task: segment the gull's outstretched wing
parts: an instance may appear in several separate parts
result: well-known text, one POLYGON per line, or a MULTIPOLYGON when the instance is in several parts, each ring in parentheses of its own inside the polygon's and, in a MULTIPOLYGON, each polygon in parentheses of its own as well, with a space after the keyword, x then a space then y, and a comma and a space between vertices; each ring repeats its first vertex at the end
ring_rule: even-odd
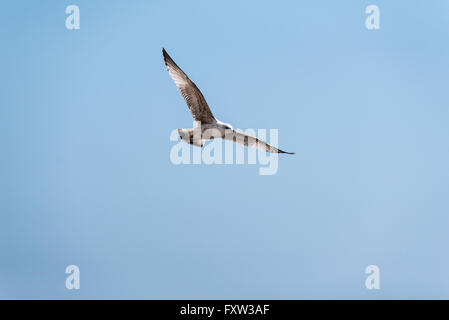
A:
POLYGON ((203 95, 196 85, 188 77, 177 65, 163 48, 163 55, 165 63, 167 70, 181 93, 187 104, 190 110, 195 121, 199 121, 204 124, 211 123, 215 123, 216 121, 203 95))
POLYGON ((233 130, 227 130, 223 138, 224 139, 232 141, 250 147, 255 147, 262 150, 273 153, 280 153, 293 154, 295 153, 286 152, 270 145, 267 143, 253 136, 240 132, 233 130))

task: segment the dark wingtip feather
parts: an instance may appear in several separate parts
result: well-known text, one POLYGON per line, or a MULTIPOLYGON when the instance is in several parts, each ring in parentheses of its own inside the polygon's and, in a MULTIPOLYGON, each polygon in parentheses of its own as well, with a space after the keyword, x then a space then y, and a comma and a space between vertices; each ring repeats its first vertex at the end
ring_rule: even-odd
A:
POLYGON ((284 152, 286 151, 279 150, 279 153, 292 154, 296 154, 293 152, 284 152))
POLYGON ((166 48, 162 48, 162 51, 164 59, 165 64, 167 65, 167 60, 171 60, 171 59, 166 50, 164 49, 166 48))

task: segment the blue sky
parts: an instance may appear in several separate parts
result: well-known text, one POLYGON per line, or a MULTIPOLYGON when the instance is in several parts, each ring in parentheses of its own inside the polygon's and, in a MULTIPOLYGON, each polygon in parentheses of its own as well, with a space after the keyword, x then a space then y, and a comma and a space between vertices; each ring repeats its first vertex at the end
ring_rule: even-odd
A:
POLYGON ((72 1, 18 1, 0 2, 1 67, 0 124, 1 159, 0 166, 0 298, 45 299, 113 298, 138 299, 332 299, 449 298, 449 166, 449 90, 449 3, 445 1, 249 1, 72 1), (297 155, 280 157, 277 175, 260 177, 257 165, 173 165, 170 161, 170 132, 177 127, 192 127, 192 118, 163 65, 162 46, 202 90, 216 117, 239 128, 279 128, 279 146, 297 155), (65 7, 76 3, 81 10, 81 30, 65 29, 65 7), (72 264, 81 267, 81 290, 65 289, 65 267, 72 264), (380 30, 370 31, 365 28, 365 8, 372 3, 380 8, 380 30), (380 290, 365 289, 365 267, 372 264, 380 266, 380 290))

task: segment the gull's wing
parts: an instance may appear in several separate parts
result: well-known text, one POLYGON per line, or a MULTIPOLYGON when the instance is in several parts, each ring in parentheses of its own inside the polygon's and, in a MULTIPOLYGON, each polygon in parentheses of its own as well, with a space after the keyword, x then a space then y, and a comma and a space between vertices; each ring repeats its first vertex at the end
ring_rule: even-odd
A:
POLYGON ((293 154, 295 153, 286 152, 270 145, 267 143, 253 136, 240 132, 233 130, 226 130, 226 134, 222 138, 228 140, 250 147, 255 147, 258 149, 274 153, 280 153, 293 154))
POLYGON ((165 63, 167 70, 181 93, 187 104, 190 110, 195 121, 199 121, 204 124, 209 123, 215 123, 216 121, 203 95, 199 89, 177 65, 163 48, 163 55, 165 63))

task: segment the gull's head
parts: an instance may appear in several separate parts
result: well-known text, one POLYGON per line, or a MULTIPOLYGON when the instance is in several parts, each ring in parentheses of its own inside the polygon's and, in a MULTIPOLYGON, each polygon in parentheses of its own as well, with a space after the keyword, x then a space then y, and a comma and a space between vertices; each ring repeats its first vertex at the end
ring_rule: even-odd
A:
POLYGON ((231 125, 227 123, 222 122, 218 120, 217 119, 218 124, 219 124, 226 129, 233 130, 233 129, 232 125, 231 125))

